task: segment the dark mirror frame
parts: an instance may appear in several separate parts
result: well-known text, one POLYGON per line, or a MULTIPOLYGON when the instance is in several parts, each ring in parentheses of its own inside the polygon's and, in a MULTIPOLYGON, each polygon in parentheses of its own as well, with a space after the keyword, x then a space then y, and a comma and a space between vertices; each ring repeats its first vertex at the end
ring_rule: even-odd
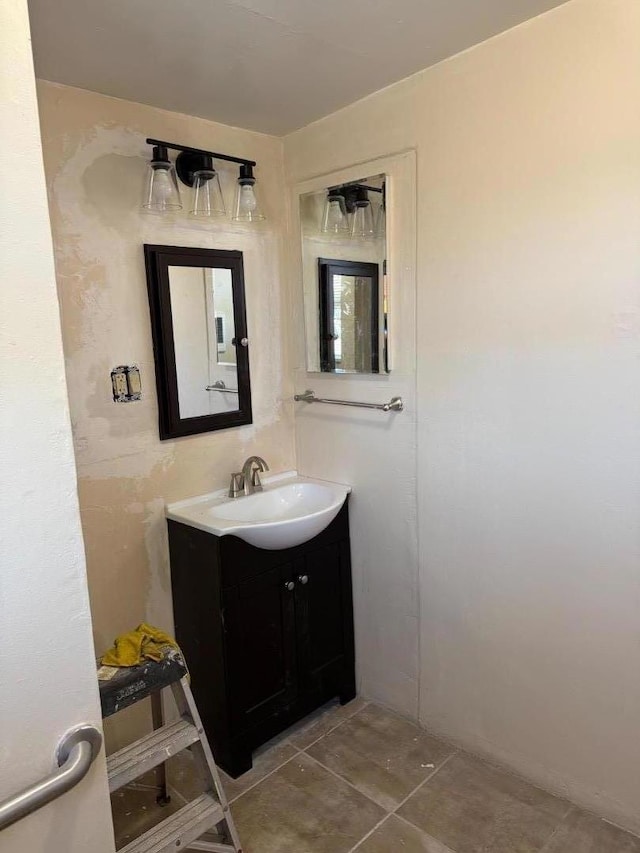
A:
POLYGON ((252 423, 251 396, 248 346, 240 343, 247 338, 247 329, 242 252, 145 244, 144 249, 154 354, 159 413, 160 440, 165 440, 244 425, 252 423), (218 268, 231 270, 235 335, 232 342, 235 347, 238 385, 238 410, 187 418, 181 418, 179 413, 178 390, 172 315, 169 284, 169 270, 171 266, 218 268))
POLYGON ((335 339, 333 315, 333 291, 332 280, 334 274, 370 278, 372 282, 371 319, 371 374, 379 373, 379 265, 375 263, 322 258, 318 258, 319 304, 320 368, 321 372, 336 372, 334 344, 335 339))

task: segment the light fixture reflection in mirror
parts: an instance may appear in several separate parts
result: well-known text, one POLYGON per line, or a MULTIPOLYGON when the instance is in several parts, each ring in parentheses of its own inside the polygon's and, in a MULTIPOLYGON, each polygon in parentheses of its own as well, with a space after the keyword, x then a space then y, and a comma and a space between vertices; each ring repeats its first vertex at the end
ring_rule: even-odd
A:
POLYGON ((338 236, 345 235, 350 232, 350 226, 344 197, 338 190, 328 190, 324 206, 321 226, 320 231, 325 234, 334 234, 338 236))
POLYGON ((351 232, 352 239, 369 240, 375 237, 374 219, 371 202, 369 198, 369 191, 363 187, 359 187, 356 198, 354 202, 355 208, 352 215, 351 232))
POLYGON ((375 175, 344 184, 300 195, 299 202, 302 234, 303 288, 307 371, 343 374, 388 373, 388 283, 386 273, 386 244, 385 175, 375 175))

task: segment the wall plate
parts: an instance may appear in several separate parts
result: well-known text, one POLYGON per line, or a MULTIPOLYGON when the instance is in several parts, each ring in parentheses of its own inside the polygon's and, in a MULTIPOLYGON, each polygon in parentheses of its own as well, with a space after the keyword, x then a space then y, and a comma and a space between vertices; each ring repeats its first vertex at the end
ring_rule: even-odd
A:
POLYGON ((129 402, 136 401, 141 399, 141 382, 139 368, 134 365, 130 366, 122 365, 114 368, 111 372, 111 378, 113 397, 114 402, 129 402))

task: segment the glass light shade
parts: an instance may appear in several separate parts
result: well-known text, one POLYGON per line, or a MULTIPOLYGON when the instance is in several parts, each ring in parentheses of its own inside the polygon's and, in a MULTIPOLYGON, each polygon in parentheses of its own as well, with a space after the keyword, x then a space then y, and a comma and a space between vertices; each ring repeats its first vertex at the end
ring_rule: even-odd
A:
POLYGON ((213 169, 201 169, 193 172, 193 188, 190 214, 197 217, 208 218, 222 217, 226 215, 226 209, 217 172, 213 169))
POLYGON ((349 231, 349 222, 344 197, 340 194, 328 192, 324 207, 321 228, 322 233, 341 235, 346 235, 349 231))
POLYGON ((355 208, 352 218, 351 227, 351 238, 359 240, 368 240, 375 238, 375 231, 372 208, 369 201, 364 202, 358 201, 355 208))
POLYGON ((182 206, 174 168, 167 160, 153 160, 148 165, 142 206, 145 210, 162 213, 180 210, 182 206))
POLYGON ((240 222, 252 222, 265 220, 265 216, 260 207, 259 203, 255 190, 255 178, 241 178, 238 179, 234 209, 233 220, 240 222))

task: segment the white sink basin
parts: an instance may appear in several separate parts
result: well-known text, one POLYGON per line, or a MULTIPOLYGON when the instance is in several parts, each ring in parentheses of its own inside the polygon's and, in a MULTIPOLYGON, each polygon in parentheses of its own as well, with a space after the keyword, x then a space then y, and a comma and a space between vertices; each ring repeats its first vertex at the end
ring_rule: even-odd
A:
POLYGON ((264 479, 262 492, 230 499, 225 492, 218 492, 171 504, 166 507, 166 517, 220 536, 234 535, 259 548, 274 550, 293 547, 311 539, 327 527, 340 511, 351 488, 345 485, 287 474, 264 479))

